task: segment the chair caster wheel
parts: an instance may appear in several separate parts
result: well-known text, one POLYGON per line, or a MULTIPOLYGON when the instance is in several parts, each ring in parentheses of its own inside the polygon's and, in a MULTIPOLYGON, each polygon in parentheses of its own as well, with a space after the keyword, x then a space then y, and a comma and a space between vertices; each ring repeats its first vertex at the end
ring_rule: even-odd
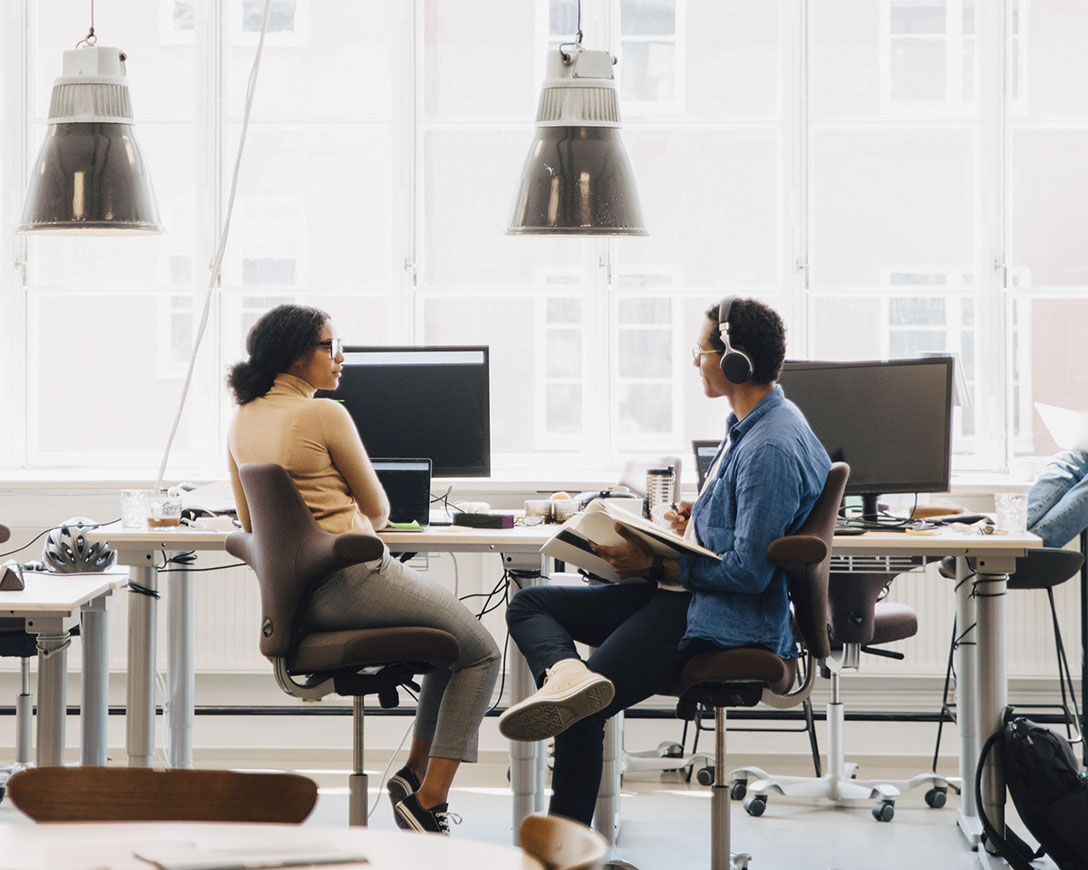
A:
POLYGON ((894 803, 890 801, 878 801, 872 808, 872 815, 877 821, 890 822, 894 816, 894 803))
POLYGON ((683 751, 684 747, 679 743, 672 741, 662 741, 657 748, 657 756, 664 758, 679 758, 683 757, 683 751))
POLYGON ((732 783, 730 790, 730 796, 732 800, 737 801, 743 800, 747 792, 747 784, 746 780, 737 780, 732 783))
POLYGON ((698 783, 705 786, 711 786, 714 784, 715 776, 714 768, 709 766, 704 766, 697 771, 696 776, 698 783))
POLYGON ((762 816, 766 808, 767 802, 766 796, 753 794, 747 796, 744 800, 743 804, 744 808, 749 815, 755 817, 762 816))
POLYGON ((927 791, 924 797, 926 804, 930 807, 938 809, 943 808, 947 801, 947 788, 936 787, 927 791))

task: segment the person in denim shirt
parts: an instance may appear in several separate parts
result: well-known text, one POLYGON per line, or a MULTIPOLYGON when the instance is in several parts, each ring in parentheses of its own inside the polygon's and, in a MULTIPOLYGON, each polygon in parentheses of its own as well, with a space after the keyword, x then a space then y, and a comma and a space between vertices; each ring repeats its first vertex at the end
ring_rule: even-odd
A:
POLYGON ((1043 471, 1028 492, 1028 530, 1042 538, 1045 547, 1062 547, 1088 526, 1088 452, 1073 449, 1060 452, 1050 459, 1043 471))
POLYGON ((627 582, 581 588, 541 586, 520 590, 506 609, 511 635, 525 656, 541 690, 504 712, 498 727, 510 740, 556 739, 549 812, 590 824, 600 783, 605 720, 659 691, 674 679, 689 657, 708 648, 760 645, 788 658, 795 655, 785 574, 768 561, 766 553, 771 540, 800 530, 823 488, 831 462, 802 415, 776 384, 785 355, 785 329, 777 313, 755 300, 730 298, 706 311, 692 356, 708 398, 725 398, 731 407, 722 444, 699 498, 666 515, 675 530, 720 555, 720 559, 688 555, 678 559, 656 558, 639 539, 616 527, 626 540, 624 546, 595 548, 627 582), (577 656, 576 640, 596 649, 585 663, 577 656))

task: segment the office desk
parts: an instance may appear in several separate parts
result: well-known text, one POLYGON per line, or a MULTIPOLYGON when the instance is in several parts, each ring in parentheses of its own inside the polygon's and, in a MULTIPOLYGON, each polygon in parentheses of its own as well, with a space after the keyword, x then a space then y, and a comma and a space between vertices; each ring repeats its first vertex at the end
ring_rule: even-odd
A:
POLYGON ((0 591, 0 615, 24 619, 25 631, 36 636, 38 653, 37 764, 41 766, 63 766, 65 745, 67 649, 70 644, 70 629, 82 622, 81 632, 83 660, 81 722, 81 763, 95 765, 106 764, 106 731, 108 711, 108 608, 112 602, 111 593, 126 580, 121 574, 46 574, 26 571, 23 591, 0 591))
MULTIPOLYGON (((966 785, 972 783, 983 738, 999 726, 1006 699, 1005 626, 1004 592, 1008 574, 1015 571, 1015 560, 1042 543, 1035 535, 982 535, 945 532, 933 535, 876 532, 834 539, 835 570, 862 570, 898 573, 926 561, 955 555, 961 579, 968 575, 967 558, 977 561, 978 573, 972 583, 957 583, 957 617, 959 625, 975 625, 975 644, 960 644, 957 649, 957 694, 960 773, 966 785)), ((382 538, 393 552, 497 553, 502 555, 504 567, 544 573, 539 549, 556 527, 536 526, 501 530, 485 530, 460 527, 435 527, 423 532, 382 532, 382 538)), ((191 766, 193 636, 191 574, 172 573, 168 600, 169 625, 168 694, 171 699, 170 735, 172 765, 191 766)), ((143 596, 136 598, 137 612, 130 615, 129 738, 130 763, 149 764, 153 750, 154 599, 143 596)), ((90 533, 91 539, 109 540, 122 563, 131 567, 133 580, 151 589, 158 589, 154 556, 161 549, 222 549, 225 533, 177 530, 133 531, 107 526, 90 533)), ((514 794, 513 817, 514 831, 526 814, 544 809, 544 761, 541 743, 511 743, 511 783, 514 794)), ((965 836, 977 843, 981 830, 972 788, 965 786, 957 821, 965 836)), ((521 700, 535 688, 523 659, 517 654, 510 660, 512 701, 521 700)), ((984 797, 989 816, 996 821, 1003 819, 1004 789, 999 774, 992 777, 984 797)), ((526 585, 545 581, 535 578, 526 578, 526 585)))
MULTIPOLYGON (((133 590, 129 597, 129 630, 127 648, 126 748, 131 766, 151 766, 154 753, 154 691, 156 667, 156 618, 159 581, 156 565, 161 552, 197 550, 222 551, 227 533, 195 530, 182 526, 149 530, 122 528, 119 521, 84 533, 89 541, 107 541, 117 554, 118 563, 127 567, 131 584, 145 591, 144 595, 133 590)), ((194 645, 195 641, 193 575, 182 566, 172 566, 167 602, 168 637, 167 642, 167 723, 170 766, 192 768, 192 733, 194 698, 194 645)))
MULTIPOLYGON (((193 573, 173 565, 166 590, 167 622, 167 729, 170 767, 192 768, 192 733, 194 713, 194 645, 195 641, 193 573)), ((151 766, 154 754, 154 684, 156 668, 156 598, 149 594, 131 594, 129 602, 126 745, 130 766, 151 766)), ((554 525, 497 530, 472 529, 465 527, 436 527, 425 532, 382 532, 382 538, 393 552, 503 553, 506 567, 537 567, 542 563, 538 551, 554 530, 554 525)), ((107 541, 118 556, 118 562, 128 568, 132 583, 156 595, 160 587, 156 565, 161 551, 222 551, 228 532, 196 530, 183 526, 155 529, 124 529, 116 522, 85 533, 90 541, 107 541)), ((517 821, 543 803, 543 757, 531 743, 524 749, 539 767, 539 788, 534 782, 529 795, 518 802, 517 821)), ((519 654, 512 666, 512 689, 522 698, 531 692, 532 678, 519 654)))
MULTIPOLYGON (((952 555, 957 559, 956 614, 958 626, 973 626, 972 643, 957 644, 957 727, 959 739, 959 770, 963 785, 956 823, 971 843, 978 843, 982 832, 973 786, 982 741, 1001 726, 1003 711, 1007 703, 1006 632, 1005 598, 1008 575, 1015 572, 1016 559, 1043 545, 1039 538, 1029 533, 981 535, 942 531, 937 534, 910 534, 887 532, 869 532, 864 535, 836 537, 833 543, 833 571, 885 571, 892 575, 918 564, 952 555), (978 571, 971 583, 963 582, 969 575, 968 559, 972 561, 978 571)), ((991 760, 989 782, 982 795, 986 812, 999 830, 1003 824, 1005 790, 1000 771, 991 760)), ((985 867, 994 859, 979 848, 979 860, 985 867)))
POLYGON ((334 828, 270 824, 133 822, 127 823, 0 824, 0 856, 6 856, 23 870, 98 870, 107 866, 113 870, 149 870, 153 865, 135 857, 134 853, 189 843, 206 850, 297 852, 306 848, 357 852, 367 856, 368 862, 334 865, 369 870, 474 870, 544 870, 541 864, 517 848, 458 838, 430 836, 353 827, 334 828))

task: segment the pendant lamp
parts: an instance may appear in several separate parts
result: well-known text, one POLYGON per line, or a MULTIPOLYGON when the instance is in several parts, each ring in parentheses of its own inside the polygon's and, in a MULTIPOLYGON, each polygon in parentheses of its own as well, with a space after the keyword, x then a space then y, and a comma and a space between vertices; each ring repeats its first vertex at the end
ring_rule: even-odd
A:
POLYGON ((620 119, 613 58, 608 52, 583 50, 580 32, 577 42, 548 53, 546 74, 537 111, 535 137, 525 162, 515 199, 508 234, 647 236, 634 172, 620 136, 620 119))
POLYGON ((64 52, 63 74, 54 81, 47 134, 30 179, 24 210, 17 232, 163 233, 150 179, 134 135, 132 111, 125 71, 125 55, 117 48, 97 46, 85 39, 76 49, 64 52))

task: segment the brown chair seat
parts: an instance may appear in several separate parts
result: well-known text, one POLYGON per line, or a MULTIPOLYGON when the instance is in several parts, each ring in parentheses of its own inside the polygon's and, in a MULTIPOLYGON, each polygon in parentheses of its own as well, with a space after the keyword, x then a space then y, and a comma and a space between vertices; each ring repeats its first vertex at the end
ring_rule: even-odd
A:
POLYGON ((312 633, 301 637, 292 653, 287 658, 288 672, 293 675, 323 673, 341 670, 354 670, 382 664, 410 662, 424 666, 420 670, 429 670, 457 659, 459 652, 457 641, 446 631, 425 627, 394 627, 312 633))
POLYGON ((700 697, 691 697, 692 693, 700 695, 710 690, 711 686, 725 687, 734 684, 750 685, 754 683, 765 686, 776 694, 784 694, 794 685, 797 675, 797 659, 787 660, 766 649, 753 647, 715 650, 697 654, 687 662, 676 680, 661 693, 667 695, 679 697, 685 700, 700 701, 700 697))

